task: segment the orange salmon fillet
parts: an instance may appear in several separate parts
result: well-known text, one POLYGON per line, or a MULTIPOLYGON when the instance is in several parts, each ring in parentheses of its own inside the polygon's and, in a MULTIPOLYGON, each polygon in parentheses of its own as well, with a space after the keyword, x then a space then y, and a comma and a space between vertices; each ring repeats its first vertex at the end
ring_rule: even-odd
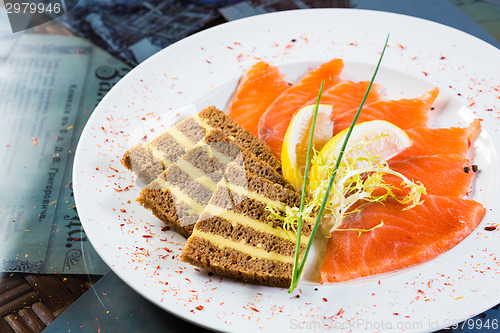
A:
MULTIPOLYGON (((335 85, 328 89, 323 91, 320 101, 321 104, 333 105, 332 115, 332 119, 343 113, 359 106, 369 85, 369 81, 356 82, 348 81, 344 81, 335 85)), ((371 103, 381 99, 380 91, 382 86, 375 84, 373 84, 367 97, 365 103, 371 103)), ((317 97, 310 100, 298 109, 308 105, 315 105, 317 102, 317 97)))
MULTIPOLYGON (((389 161, 389 165, 392 170, 400 173, 412 180, 421 182, 426 188, 427 194, 434 195, 461 197, 467 194, 474 172, 469 160, 458 155, 452 154, 442 154, 444 155, 421 156, 399 161, 389 161)), ((393 192, 397 195, 402 196, 409 194, 409 189, 404 188, 400 185, 401 179, 393 175, 385 175, 384 181, 400 189, 393 192)))
MULTIPOLYGON (((414 99, 387 100, 383 100, 364 105, 356 124, 372 120, 386 120, 396 125, 404 130, 417 127, 423 127, 427 126, 428 118, 428 113, 439 92, 438 88, 435 88, 414 99)), ((334 118, 334 125, 333 136, 351 125, 358 108, 345 112, 334 118)))
POLYGON ((378 203, 368 203, 361 210, 346 217, 340 228, 345 229, 351 228, 366 229, 374 228, 383 220, 384 225, 360 234, 356 231, 335 231, 328 242, 325 258, 320 272, 321 276, 321 282, 338 282, 396 270, 427 261, 452 248, 470 234, 479 224, 485 213, 485 208, 480 204, 471 200, 438 196, 426 196, 423 204, 402 212, 403 205, 399 204, 393 197, 382 204, 378 203))
POLYGON ((462 127, 440 128, 436 129, 432 128, 424 127, 410 129, 406 131, 412 142, 411 146, 391 159, 393 161, 398 160, 402 160, 413 157, 422 156, 427 156, 441 154, 456 154, 461 156, 465 156, 473 142, 480 132, 480 122, 477 118, 468 127, 460 128, 462 127))
POLYGON ((324 90, 328 89, 341 81, 339 76, 343 68, 343 61, 340 59, 333 59, 312 70, 305 75, 296 83, 287 89, 277 97, 275 101, 270 105, 261 117, 259 123, 258 135, 260 140, 263 141, 278 158, 281 156, 282 145, 285 134, 289 124, 293 116, 298 110, 305 103, 318 96, 321 83, 324 79, 324 90))
POLYGON ((256 137, 258 136, 258 124, 261 116, 277 97, 291 85, 285 81, 283 75, 276 66, 272 66, 262 60, 251 67, 240 80, 230 103, 228 110, 228 114, 230 117, 256 137))

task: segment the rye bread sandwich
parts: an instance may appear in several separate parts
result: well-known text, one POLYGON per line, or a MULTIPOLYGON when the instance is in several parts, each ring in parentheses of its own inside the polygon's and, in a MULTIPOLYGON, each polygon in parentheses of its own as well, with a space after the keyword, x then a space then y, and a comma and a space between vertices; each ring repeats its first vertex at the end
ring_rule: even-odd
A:
POLYGON ((128 169, 132 171, 143 181, 148 184, 154 180, 165 170, 172 164, 179 160, 184 154, 207 136, 216 131, 220 132, 222 136, 229 138, 235 143, 257 156, 275 169, 280 169, 280 162, 267 148, 264 144, 224 113, 215 107, 210 106, 178 123, 148 143, 144 144, 140 143, 126 151, 122 159, 123 165, 128 169))
MULTIPOLYGON (((266 206, 270 206, 284 213, 287 207, 299 207, 301 197, 298 193, 246 170, 232 163, 226 170, 204 210, 201 214, 182 252, 182 261, 220 275, 230 277, 244 282, 286 288, 290 285, 293 268, 296 235, 293 230, 288 230, 281 220, 270 217, 270 213, 266 206)), ((311 220, 305 220, 302 232, 300 257, 302 255, 311 232, 311 220)))
POLYGON ((172 164, 147 186, 142 190, 138 202, 154 214, 159 219, 171 227, 186 238, 190 235, 196 222, 207 204, 230 163, 237 165, 282 186, 288 186, 282 176, 271 166, 243 147, 235 143, 233 139, 225 135, 222 131, 215 130, 203 140, 190 149, 176 162, 172 164))

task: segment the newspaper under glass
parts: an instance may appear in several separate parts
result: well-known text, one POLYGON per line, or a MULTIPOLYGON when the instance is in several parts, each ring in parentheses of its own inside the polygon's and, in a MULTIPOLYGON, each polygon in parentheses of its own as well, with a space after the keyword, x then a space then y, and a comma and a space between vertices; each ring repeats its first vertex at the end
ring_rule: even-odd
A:
POLYGON ((97 104, 116 82, 128 72, 130 68, 81 38, 25 34, 18 37, 14 46, 0 58, 0 150, 2 182, 0 194, 0 272, 104 274, 109 270, 96 253, 85 236, 74 203, 72 187, 72 172, 73 156, 81 133, 89 117, 97 104))

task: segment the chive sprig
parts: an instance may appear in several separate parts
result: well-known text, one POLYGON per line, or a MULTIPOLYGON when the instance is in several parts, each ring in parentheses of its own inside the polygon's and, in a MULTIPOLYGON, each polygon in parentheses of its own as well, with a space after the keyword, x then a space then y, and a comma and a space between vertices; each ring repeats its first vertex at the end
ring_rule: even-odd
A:
POLYGON ((369 84, 358 109, 350 126, 344 140, 333 170, 321 205, 319 210, 307 244, 304 253, 303 257, 299 265, 300 245, 300 240, 302 232, 303 222, 303 212, 305 204, 306 192, 310 163, 310 155, 312 147, 315 125, 323 87, 323 81, 321 85, 314 111, 311 129, 309 137, 304 179, 302 187, 301 200, 297 228, 297 234, 296 247, 292 275, 291 284, 287 292, 291 294, 297 285, 304 268, 307 257, 324 212, 339 167, 349 140, 351 134, 365 102, 367 98, 378 71, 387 46, 389 36, 388 34, 379 59, 369 84))

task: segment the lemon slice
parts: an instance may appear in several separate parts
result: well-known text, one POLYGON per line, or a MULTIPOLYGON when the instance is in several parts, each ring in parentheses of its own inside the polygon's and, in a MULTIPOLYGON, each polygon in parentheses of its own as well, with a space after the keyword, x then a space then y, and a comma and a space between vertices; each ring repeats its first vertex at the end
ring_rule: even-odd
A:
MULTIPOLYGON (((344 156, 348 157, 350 156, 356 158, 355 153, 360 152, 350 148, 362 142, 365 142, 362 148, 363 152, 367 153, 371 156, 378 156, 383 159, 387 160, 395 156, 413 144, 406 132, 397 126, 389 122, 382 120, 374 120, 365 122, 355 125, 352 132, 347 145, 344 156)), ((319 159, 333 165, 336 161, 348 130, 347 128, 337 134, 329 141, 324 146, 319 153, 319 159)), ((316 159, 312 164, 310 176, 310 191, 314 191, 318 183, 332 176, 326 173, 326 168, 320 168, 316 159)))
MULTIPOLYGON (((281 156, 283 175, 286 180, 297 190, 301 189, 303 182, 310 132, 314 113, 315 105, 307 105, 300 109, 293 117, 286 132, 283 143, 281 156)), ((313 146, 316 150, 320 150, 332 138, 333 128, 333 123, 331 117, 333 106, 329 105, 319 104, 318 111, 313 139, 313 146)))

